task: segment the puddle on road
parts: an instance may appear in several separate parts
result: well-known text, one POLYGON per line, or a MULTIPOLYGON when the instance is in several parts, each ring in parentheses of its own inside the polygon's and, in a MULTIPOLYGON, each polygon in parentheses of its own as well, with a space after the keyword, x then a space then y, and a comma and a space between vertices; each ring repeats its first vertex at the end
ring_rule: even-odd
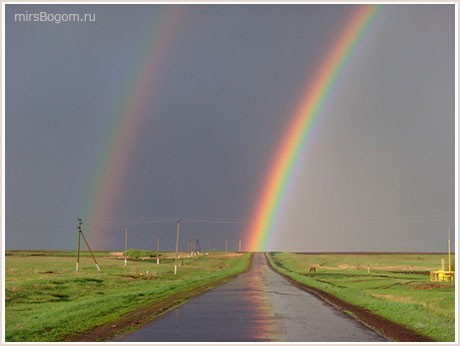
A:
POLYGON ((255 254, 250 271, 219 287, 203 294, 159 318, 152 323, 125 337, 122 341, 133 342, 267 342, 272 341, 295 342, 332 342, 387 341, 380 336, 348 316, 308 293, 297 288, 269 268, 263 254, 255 254))

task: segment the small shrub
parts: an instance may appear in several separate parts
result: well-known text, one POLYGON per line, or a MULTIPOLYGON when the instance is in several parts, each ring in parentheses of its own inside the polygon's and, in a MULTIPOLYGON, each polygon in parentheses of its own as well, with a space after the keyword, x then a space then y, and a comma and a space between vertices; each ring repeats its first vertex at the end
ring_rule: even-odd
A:
POLYGON ((138 249, 132 248, 134 249, 128 249, 127 252, 127 256, 130 258, 134 258, 136 259, 144 257, 148 257, 153 258, 157 256, 157 252, 153 251, 138 249))

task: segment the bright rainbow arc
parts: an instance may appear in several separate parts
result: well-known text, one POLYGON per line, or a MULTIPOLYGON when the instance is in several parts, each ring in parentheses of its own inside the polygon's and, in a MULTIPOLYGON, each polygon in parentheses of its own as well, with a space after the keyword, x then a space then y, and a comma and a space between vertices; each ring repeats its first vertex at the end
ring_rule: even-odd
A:
POLYGON ((347 23, 345 28, 333 43, 323 62, 319 67, 315 76, 308 85, 287 129, 270 166, 252 217, 253 222, 248 226, 246 243, 249 251, 261 251, 265 249, 272 233, 275 219, 278 214, 283 196, 285 195, 290 178, 301 154, 304 149, 305 143, 308 138, 313 125, 330 93, 334 84, 349 58, 352 52, 378 10, 379 5, 358 5, 356 10, 352 15, 347 23))
POLYGON ((181 6, 166 6, 155 21, 146 46, 147 50, 140 53, 141 58, 140 65, 136 78, 132 82, 129 91, 121 101, 117 118, 109 132, 108 139, 102 156, 103 158, 97 172, 95 181, 91 188, 91 196, 86 213, 89 224, 89 236, 94 247, 98 249, 104 246, 103 242, 107 235, 109 225, 105 222, 112 213, 122 192, 122 181, 128 171, 131 154, 136 142, 136 138, 140 131, 145 121, 148 102, 154 97, 155 83, 160 69, 177 30, 179 19, 182 14, 181 6))

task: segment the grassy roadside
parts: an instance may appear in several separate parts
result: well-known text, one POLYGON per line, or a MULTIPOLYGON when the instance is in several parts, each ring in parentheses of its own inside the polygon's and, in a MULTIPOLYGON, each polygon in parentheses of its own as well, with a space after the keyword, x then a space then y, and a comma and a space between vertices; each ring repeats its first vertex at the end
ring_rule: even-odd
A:
POLYGON ((426 272, 432 269, 437 269, 441 255, 413 254, 294 254, 287 253, 272 253, 268 257, 271 264, 275 269, 296 281, 330 294, 344 301, 364 308, 395 323, 401 324, 420 334, 438 341, 455 341, 455 288, 453 284, 443 283, 430 283, 426 272), (316 272, 309 273, 310 267, 316 267, 316 272))
POLYGON ((178 276, 173 274, 173 259, 163 259, 158 266, 155 260, 143 260, 130 261, 127 267, 123 267, 123 261, 112 256, 108 253, 97 253, 97 259, 102 271, 98 273, 90 258, 82 257, 80 265, 81 271, 75 274, 75 258, 58 254, 40 252, 40 255, 10 252, 6 257, 5 290, 5 333, 6 341, 60 341, 71 335, 82 333, 97 326, 115 322, 128 313, 145 306, 154 304, 177 294, 194 290, 221 280, 244 271, 249 263, 250 254, 215 253, 208 256, 185 258, 179 261, 178 276))

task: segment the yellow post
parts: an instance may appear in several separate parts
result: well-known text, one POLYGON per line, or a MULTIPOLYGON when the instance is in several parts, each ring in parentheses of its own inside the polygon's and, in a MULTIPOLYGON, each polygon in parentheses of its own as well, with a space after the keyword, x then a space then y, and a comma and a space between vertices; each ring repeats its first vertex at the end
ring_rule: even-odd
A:
POLYGON ((448 270, 450 273, 451 269, 451 261, 450 244, 450 229, 449 227, 448 246, 448 270))

